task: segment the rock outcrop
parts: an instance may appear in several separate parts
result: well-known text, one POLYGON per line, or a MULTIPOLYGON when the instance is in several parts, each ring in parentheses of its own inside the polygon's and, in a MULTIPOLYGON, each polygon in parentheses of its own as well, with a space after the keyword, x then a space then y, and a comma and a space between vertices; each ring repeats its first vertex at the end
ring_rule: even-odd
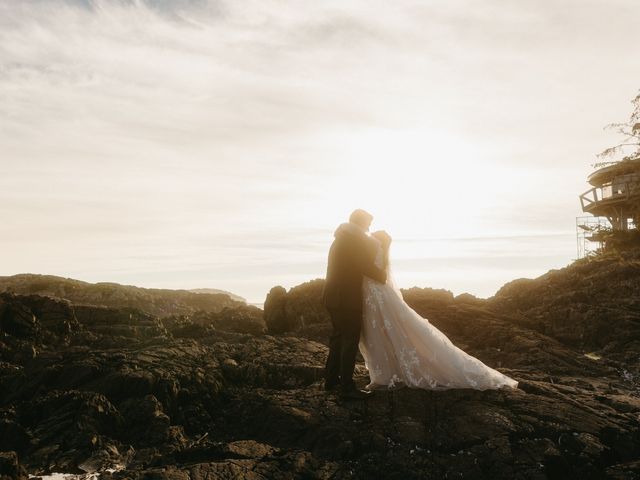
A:
POLYGON ((26 274, 0 277, 0 292, 5 291, 25 295, 34 294, 68 300, 76 305, 100 306, 114 308, 129 308, 143 311, 155 316, 184 315, 192 314, 198 311, 219 312, 224 308, 241 306, 246 303, 237 296, 226 292, 209 289, 179 290, 144 288, 108 282, 92 283, 50 275, 26 274))
MULTIPOLYGON (((491 391, 459 390, 431 391, 404 389, 377 392, 367 402, 341 401, 321 388, 327 350, 322 330, 329 328, 319 300, 321 281, 313 281, 286 292, 272 290, 264 320, 257 309, 243 308, 159 318, 138 310, 89 307, 32 295, 0 294, 0 477, 17 478, 54 471, 101 472, 101 479, 268 479, 287 478, 334 479, 370 478, 423 479, 462 478, 497 479, 631 479, 640 477, 640 389, 636 343, 638 332, 636 296, 631 295, 640 278, 633 262, 579 263, 536 279, 509 284, 491 300, 427 289, 411 289, 403 292, 408 302, 463 349, 518 380, 520 389, 491 391), (594 322, 610 326, 604 337, 586 335, 594 322), (595 292, 604 278, 621 284, 602 293, 595 292), (558 320, 573 305, 572 322, 558 320), (595 309, 579 309, 576 304, 589 302, 595 309)), ((363 386, 369 378, 361 362, 356 366, 356 381, 363 386)))
POLYGON ((291 325, 286 312, 286 300, 287 292, 285 288, 281 286, 276 286, 271 289, 266 298, 264 304, 264 318, 269 332, 273 334, 283 333, 292 330, 293 326, 291 325))
POLYGON ((505 284, 489 301, 494 310, 508 315, 514 323, 556 339, 569 347, 588 352, 597 351, 603 356, 617 359, 632 365, 637 362, 640 347, 640 249, 626 251, 624 255, 610 254, 579 260, 562 269, 551 271, 535 279, 519 279, 505 284))
POLYGON ((315 279, 292 288, 287 292, 283 287, 279 286, 272 288, 265 301, 264 308, 264 314, 270 333, 280 333, 291 332, 307 338, 325 341, 328 337, 330 330, 330 320, 327 312, 322 303, 322 292, 324 284, 324 279, 315 279))

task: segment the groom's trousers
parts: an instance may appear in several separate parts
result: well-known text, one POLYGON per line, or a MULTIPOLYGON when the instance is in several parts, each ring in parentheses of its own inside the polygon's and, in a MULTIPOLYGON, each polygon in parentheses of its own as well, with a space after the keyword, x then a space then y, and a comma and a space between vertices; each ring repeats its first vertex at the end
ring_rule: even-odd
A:
POLYGON ((350 309, 328 309, 333 327, 333 331, 330 337, 329 350, 325 370, 325 379, 327 384, 332 385, 340 383, 345 387, 349 387, 353 386, 353 375, 360 337, 362 322, 362 311, 350 309))

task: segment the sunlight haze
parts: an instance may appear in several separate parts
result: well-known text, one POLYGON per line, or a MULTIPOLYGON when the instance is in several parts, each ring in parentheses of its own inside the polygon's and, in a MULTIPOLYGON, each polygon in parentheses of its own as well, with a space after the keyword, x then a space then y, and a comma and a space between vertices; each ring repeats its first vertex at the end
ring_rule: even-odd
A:
POLYGON ((357 207, 374 214, 373 230, 386 229, 394 239, 391 254, 394 276, 401 287, 431 287, 488 297, 510 279, 539 276, 550 269, 563 267, 576 258, 575 218, 582 215, 578 195, 589 188, 586 180, 598 153, 619 139, 603 126, 627 119, 640 84, 640 62, 635 54, 640 6, 636 0, 592 1, 458 1, 446 2, 308 1, 289 3, 270 1, 146 1, 0 0, 0 276, 27 272, 161 288, 220 288, 261 303, 272 286, 290 287, 325 275, 327 253, 335 229, 357 207))

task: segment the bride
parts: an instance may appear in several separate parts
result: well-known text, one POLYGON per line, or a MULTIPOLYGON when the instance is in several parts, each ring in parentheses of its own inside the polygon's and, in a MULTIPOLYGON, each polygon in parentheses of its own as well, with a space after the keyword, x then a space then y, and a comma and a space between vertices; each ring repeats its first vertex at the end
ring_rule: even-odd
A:
POLYGON ((359 346, 369 372, 371 382, 365 387, 370 390, 404 386, 425 389, 469 388, 481 390, 504 388, 517 388, 517 381, 491 368, 454 345, 443 333, 412 309, 404 300, 400 291, 395 285, 389 272, 389 249, 392 239, 385 231, 377 231, 370 236, 378 242, 376 266, 387 271, 387 283, 380 283, 368 277, 363 279, 363 323, 359 346))

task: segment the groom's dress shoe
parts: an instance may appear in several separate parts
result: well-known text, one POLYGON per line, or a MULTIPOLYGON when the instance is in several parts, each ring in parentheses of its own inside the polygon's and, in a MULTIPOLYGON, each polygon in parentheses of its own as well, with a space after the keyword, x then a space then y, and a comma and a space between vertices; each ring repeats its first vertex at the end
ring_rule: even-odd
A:
POLYGON ((341 387, 339 390, 339 395, 341 399, 358 400, 364 400, 370 397, 374 392, 361 390, 354 387, 341 387))

